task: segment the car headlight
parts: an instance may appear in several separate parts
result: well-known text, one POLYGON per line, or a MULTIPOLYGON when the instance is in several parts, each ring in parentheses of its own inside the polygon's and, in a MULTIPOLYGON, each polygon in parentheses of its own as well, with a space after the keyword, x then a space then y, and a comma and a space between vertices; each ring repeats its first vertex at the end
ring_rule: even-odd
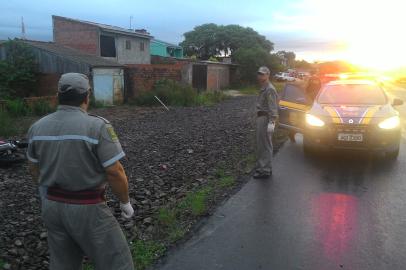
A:
POLYGON ((310 114, 306 114, 306 123, 311 126, 318 127, 323 127, 325 125, 324 121, 323 121, 317 117, 310 114))
POLYGON ((400 123, 400 119, 399 116, 393 116, 395 117, 391 117, 381 122, 378 126, 382 129, 393 129, 399 127, 400 123))

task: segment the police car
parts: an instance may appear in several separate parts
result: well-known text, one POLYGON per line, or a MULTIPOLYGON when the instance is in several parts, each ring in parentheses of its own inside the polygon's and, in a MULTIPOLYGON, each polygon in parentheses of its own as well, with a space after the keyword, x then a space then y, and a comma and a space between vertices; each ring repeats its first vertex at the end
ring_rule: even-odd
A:
POLYGON ((399 113, 393 108, 403 104, 403 100, 395 99, 392 103, 379 83, 372 80, 352 79, 330 81, 323 86, 314 100, 309 100, 306 94, 306 86, 295 84, 286 84, 281 96, 279 104, 280 127, 303 134, 304 138, 303 143, 305 153, 313 153, 317 150, 330 149, 369 150, 384 152, 388 158, 398 158, 401 133, 399 113))

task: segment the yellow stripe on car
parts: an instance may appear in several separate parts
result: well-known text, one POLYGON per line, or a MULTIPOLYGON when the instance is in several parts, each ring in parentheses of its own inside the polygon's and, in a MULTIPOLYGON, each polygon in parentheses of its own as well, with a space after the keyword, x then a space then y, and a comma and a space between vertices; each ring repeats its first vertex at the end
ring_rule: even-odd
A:
POLYGON ((287 101, 281 100, 279 103, 279 105, 285 107, 294 109, 298 110, 305 111, 309 110, 310 107, 306 105, 302 104, 295 103, 287 101))
POLYGON ((369 108, 363 119, 361 123, 364 124, 369 124, 372 118, 379 109, 379 107, 377 106, 375 107, 369 108))
POLYGON ((338 124, 342 123, 342 119, 341 118, 334 108, 328 107, 323 108, 327 111, 332 118, 333 119, 333 123, 338 124))

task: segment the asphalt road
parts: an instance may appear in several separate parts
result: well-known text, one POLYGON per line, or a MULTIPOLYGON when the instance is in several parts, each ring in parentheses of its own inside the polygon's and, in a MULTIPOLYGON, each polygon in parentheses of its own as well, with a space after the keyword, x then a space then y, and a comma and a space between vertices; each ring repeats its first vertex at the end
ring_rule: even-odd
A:
POLYGON ((387 163, 381 157, 350 153, 334 153, 316 158, 307 158, 303 155, 301 138, 299 135, 297 144, 287 142, 274 159, 274 176, 268 180, 250 180, 240 191, 217 210, 191 239, 170 253, 156 269, 167 270, 212 270, 219 269, 242 270, 265 269, 286 270, 295 269, 328 270, 332 269, 373 270, 402 270, 406 268, 406 140, 402 138, 401 153, 397 161, 387 163))

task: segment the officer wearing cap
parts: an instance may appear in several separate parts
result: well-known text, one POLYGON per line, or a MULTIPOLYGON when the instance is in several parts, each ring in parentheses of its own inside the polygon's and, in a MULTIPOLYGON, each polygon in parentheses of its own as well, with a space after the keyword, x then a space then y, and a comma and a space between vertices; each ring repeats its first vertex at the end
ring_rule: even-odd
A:
POLYGON ((134 212, 129 199, 127 177, 119 160, 125 156, 118 139, 111 124, 106 120, 100 117, 89 115, 87 111, 89 105, 90 91, 89 79, 84 75, 76 73, 68 73, 61 76, 58 86, 58 97, 59 105, 56 112, 41 119, 32 125, 28 133, 29 144, 27 155, 33 177, 41 186, 46 188, 46 195, 42 203, 42 217, 48 232, 48 242, 50 253, 50 270, 68 270, 82 269, 82 261, 84 255, 88 256, 94 264, 96 269, 117 270, 134 270, 132 258, 126 239, 117 221, 112 214, 105 202, 105 188, 108 183, 119 200, 123 218, 131 218, 134 212))
POLYGON ((257 75, 257 79, 260 86, 260 89, 256 107, 257 112, 256 127, 257 153, 258 154, 257 161, 257 167, 253 178, 269 178, 272 174, 272 161, 273 147, 271 138, 275 128, 275 124, 278 118, 278 108, 277 104, 278 96, 275 88, 270 81, 270 71, 267 67, 263 66, 259 68, 257 75))

